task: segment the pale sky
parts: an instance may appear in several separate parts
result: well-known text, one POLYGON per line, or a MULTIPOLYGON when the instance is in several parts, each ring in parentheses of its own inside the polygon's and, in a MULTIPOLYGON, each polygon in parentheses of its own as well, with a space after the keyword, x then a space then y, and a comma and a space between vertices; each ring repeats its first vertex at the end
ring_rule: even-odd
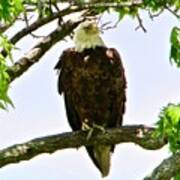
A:
MULTIPOLYGON (((152 21, 144 14, 144 25, 148 32, 144 33, 140 30, 136 31, 134 30, 137 25, 135 21, 129 18, 125 18, 116 29, 108 30, 102 35, 103 39, 108 47, 115 47, 120 52, 125 68, 128 83, 127 96, 126 113, 124 117, 124 124, 138 124, 153 125, 158 119, 158 114, 161 108, 170 102, 179 103, 180 91, 180 73, 178 69, 172 66, 169 62, 169 35, 173 26, 178 24, 177 19, 168 13, 166 13, 152 21)), ((62 50, 73 45, 71 41, 57 43, 42 59, 20 78, 16 80, 11 84, 10 95, 15 105, 15 109, 9 108, 9 112, 0 111, 0 149, 17 143, 21 143, 37 137, 69 131, 71 130, 67 122, 64 108, 63 99, 57 94, 57 75, 53 69, 62 50)), ((29 161, 25 161, 20 163, 6 166, 0 170, 0 180, 58 180, 62 179, 73 180, 101 180, 100 172, 94 166, 83 148, 78 150, 74 149, 65 150, 61 150, 53 154, 44 154, 36 157, 29 161)), ((140 180, 149 173, 166 157, 170 155, 166 147, 156 151, 152 151, 144 150, 138 146, 130 143, 128 144, 118 144, 113 155, 112 154, 111 170, 107 180, 140 180)), ((23 51, 14 53, 17 59, 33 45, 31 37, 24 39, 17 45, 23 51)), ((117 17, 115 14, 105 16, 104 21, 113 20, 117 17)), ((48 26, 40 31, 47 33, 52 26, 48 26)))

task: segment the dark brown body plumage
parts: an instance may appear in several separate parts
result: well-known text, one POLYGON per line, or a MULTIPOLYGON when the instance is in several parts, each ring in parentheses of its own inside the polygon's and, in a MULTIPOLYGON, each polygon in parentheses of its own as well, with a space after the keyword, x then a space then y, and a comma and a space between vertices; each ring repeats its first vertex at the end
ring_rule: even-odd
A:
MULTIPOLYGON (((118 53, 115 49, 111 48, 101 47, 97 47, 94 49, 86 49, 82 52, 76 52, 74 48, 70 48, 64 51, 60 58, 60 60, 55 67, 55 69, 61 70, 60 72, 58 85, 59 93, 64 93, 65 102, 67 115, 69 123, 73 130, 78 130, 82 129, 83 121, 91 127, 94 123, 101 126, 105 128, 119 127, 122 123, 122 117, 125 110, 125 105, 126 97, 125 95, 126 83, 123 66, 120 57, 118 53)), ((87 151, 95 164, 100 170, 105 177, 108 173, 107 167, 101 167, 101 163, 97 161, 96 156, 94 152, 94 147, 87 147, 87 151)), ((114 148, 113 146, 110 149, 111 152, 114 148)))

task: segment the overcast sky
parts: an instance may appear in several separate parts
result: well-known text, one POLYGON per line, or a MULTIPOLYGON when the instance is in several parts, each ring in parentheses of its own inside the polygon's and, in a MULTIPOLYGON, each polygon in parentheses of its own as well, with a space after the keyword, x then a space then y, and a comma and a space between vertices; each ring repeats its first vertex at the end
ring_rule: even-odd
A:
MULTIPOLYGON (((129 18, 125 18, 116 29, 112 29, 105 32, 102 36, 105 42, 108 47, 115 47, 120 52, 125 68, 128 83, 126 111, 124 119, 124 124, 140 124, 153 125, 158 119, 158 114, 161 108, 171 102, 178 102, 180 94, 180 72, 169 63, 169 38, 170 32, 173 26, 178 24, 177 19, 168 13, 166 13, 152 21, 145 14, 143 17, 145 26, 148 32, 144 34, 141 30, 135 31, 137 25, 135 21, 129 18)), ((39 63, 35 65, 22 76, 11 84, 10 95, 16 107, 15 109, 9 108, 9 112, 0 111, 0 147, 1 149, 14 144, 24 142, 33 138, 57 133, 66 132, 71 130, 67 122, 64 108, 63 99, 57 94, 57 75, 53 69, 62 50, 74 44, 70 41, 57 43, 43 58, 39 63)), ((53 154, 44 154, 36 157, 31 160, 17 164, 9 165, 0 170, 0 180, 58 180, 63 179, 72 180, 101 180, 100 172, 94 166, 83 148, 78 150, 72 149, 59 151, 53 154)), ((169 153, 166 147, 160 150, 154 151, 147 151, 134 144, 119 144, 112 157, 112 162, 110 174, 106 179, 109 180, 141 180, 166 157, 168 157, 169 153)), ((17 46, 22 50, 15 53, 16 60, 33 45, 32 37, 24 38, 17 46)), ((118 17, 113 13, 112 15, 106 15, 103 21, 114 20, 118 17)), ((40 32, 48 33, 53 26, 43 28, 40 32)), ((20 28, 17 24, 16 29, 20 28)))

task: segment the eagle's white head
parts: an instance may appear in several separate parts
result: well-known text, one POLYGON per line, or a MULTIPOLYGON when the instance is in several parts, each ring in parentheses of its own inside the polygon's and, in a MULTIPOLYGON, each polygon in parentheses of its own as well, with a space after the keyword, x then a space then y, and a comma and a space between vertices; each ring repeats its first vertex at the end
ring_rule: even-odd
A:
POLYGON ((94 21, 89 21, 89 20, 80 24, 75 30, 75 32, 73 40, 75 44, 75 47, 76 51, 81 52, 85 49, 94 48, 97 46, 105 46, 104 42, 103 41, 100 36, 100 31, 97 25, 94 21))

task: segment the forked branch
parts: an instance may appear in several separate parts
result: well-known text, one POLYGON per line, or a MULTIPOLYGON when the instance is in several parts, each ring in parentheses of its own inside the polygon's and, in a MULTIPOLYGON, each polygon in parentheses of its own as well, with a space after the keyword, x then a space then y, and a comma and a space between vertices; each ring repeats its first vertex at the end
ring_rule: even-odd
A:
POLYGON ((33 65, 38 62, 43 55, 56 43, 61 40, 62 40, 73 31, 73 29, 83 20, 79 20, 75 22, 69 21, 60 27, 55 30, 47 36, 45 37, 30 50, 26 55, 21 58, 11 67, 10 66, 7 72, 11 78, 11 82, 15 79, 21 75, 28 69, 33 65))

